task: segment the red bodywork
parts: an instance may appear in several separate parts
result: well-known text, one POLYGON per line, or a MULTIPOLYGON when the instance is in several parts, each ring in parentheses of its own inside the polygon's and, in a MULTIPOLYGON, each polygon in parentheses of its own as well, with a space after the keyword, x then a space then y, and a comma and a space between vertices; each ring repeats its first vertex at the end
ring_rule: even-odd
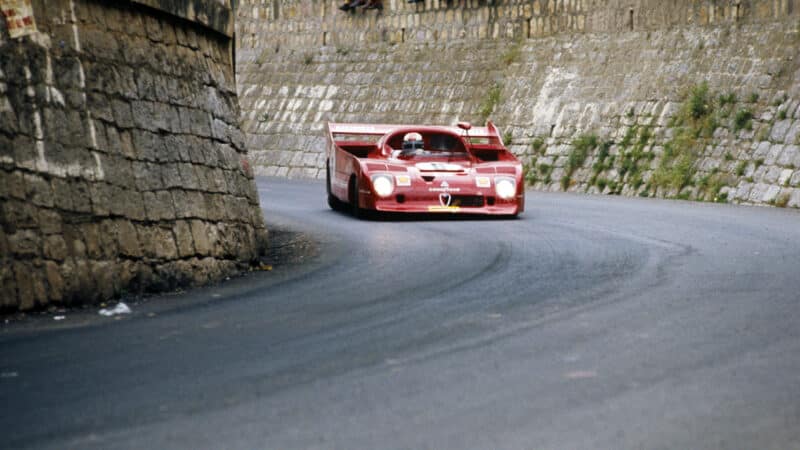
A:
POLYGON ((489 121, 485 127, 474 127, 460 123, 459 127, 370 124, 327 123, 327 183, 329 204, 334 208, 348 204, 356 214, 362 210, 420 213, 458 213, 515 216, 524 211, 524 189, 522 164, 504 145, 496 127, 489 121), (410 133, 419 133, 422 138, 418 148, 403 140, 410 133), (387 179, 391 181, 391 193, 387 195, 387 179), (384 188, 383 197, 375 182, 384 188))

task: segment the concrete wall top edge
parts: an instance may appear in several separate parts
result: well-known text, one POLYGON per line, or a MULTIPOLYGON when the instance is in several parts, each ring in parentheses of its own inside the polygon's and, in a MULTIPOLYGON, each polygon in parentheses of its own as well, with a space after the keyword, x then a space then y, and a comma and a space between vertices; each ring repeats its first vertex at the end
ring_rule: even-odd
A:
POLYGON ((234 33, 234 16, 228 0, 130 0, 131 3, 140 4, 181 18, 201 25, 211 29, 228 37, 232 37, 234 33))

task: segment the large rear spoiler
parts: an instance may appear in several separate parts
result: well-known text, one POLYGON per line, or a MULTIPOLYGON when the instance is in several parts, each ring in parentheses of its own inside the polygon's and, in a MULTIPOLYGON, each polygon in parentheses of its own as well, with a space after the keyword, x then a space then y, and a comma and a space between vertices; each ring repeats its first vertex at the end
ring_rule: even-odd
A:
POLYGON ((439 129, 445 129, 457 134, 464 136, 468 136, 471 143, 482 143, 492 145, 503 145, 498 129, 491 121, 487 121, 486 127, 472 127, 467 131, 461 128, 454 126, 429 126, 386 124, 369 124, 337 123, 327 122, 328 133, 331 140, 335 141, 337 135, 342 136, 350 135, 357 136, 382 136, 395 130, 420 128, 423 129, 428 128, 432 130, 439 129))

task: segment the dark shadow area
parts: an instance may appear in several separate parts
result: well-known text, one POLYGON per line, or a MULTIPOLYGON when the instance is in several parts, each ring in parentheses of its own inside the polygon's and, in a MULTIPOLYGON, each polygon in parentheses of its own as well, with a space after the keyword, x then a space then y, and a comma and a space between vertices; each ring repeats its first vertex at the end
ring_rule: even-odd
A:
MULTIPOLYGON (((375 222, 430 222, 453 221, 507 221, 526 220, 525 216, 497 215, 490 215, 462 213, 409 213, 368 211, 365 210, 361 212, 362 216, 360 220, 375 222)), ((359 220, 346 211, 330 210, 333 213, 348 217, 354 220, 359 220)))

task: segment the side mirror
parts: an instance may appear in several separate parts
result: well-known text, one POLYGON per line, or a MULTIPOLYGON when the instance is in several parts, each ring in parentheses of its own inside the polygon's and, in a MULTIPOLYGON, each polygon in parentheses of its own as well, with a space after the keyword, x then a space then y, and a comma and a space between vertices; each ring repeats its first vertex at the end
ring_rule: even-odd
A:
POLYGON ((470 130, 471 128, 471 124, 468 122, 458 122, 457 125, 460 128, 464 130, 470 130))

